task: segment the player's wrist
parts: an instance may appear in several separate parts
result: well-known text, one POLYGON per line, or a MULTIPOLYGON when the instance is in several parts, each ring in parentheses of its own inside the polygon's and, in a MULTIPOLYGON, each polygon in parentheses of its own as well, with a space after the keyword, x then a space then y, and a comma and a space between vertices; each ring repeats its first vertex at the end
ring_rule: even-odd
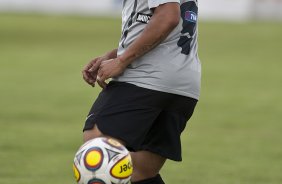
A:
POLYGON ((125 58, 122 56, 117 56, 116 60, 121 68, 125 69, 128 65, 126 62, 125 58))
POLYGON ((117 49, 113 49, 115 50, 112 50, 106 53, 103 57, 103 59, 107 60, 116 58, 117 56, 117 49))

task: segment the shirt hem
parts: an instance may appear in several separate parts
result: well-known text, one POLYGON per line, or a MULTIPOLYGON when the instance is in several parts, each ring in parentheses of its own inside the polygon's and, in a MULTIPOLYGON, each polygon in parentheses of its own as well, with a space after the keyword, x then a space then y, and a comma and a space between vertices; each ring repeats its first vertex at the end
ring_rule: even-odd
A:
POLYGON ((144 84, 144 83, 128 81, 118 80, 117 81, 116 79, 112 81, 123 82, 124 82, 132 84, 137 86, 140 87, 152 90, 159 91, 163 92, 168 93, 184 96, 198 100, 199 100, 199 95, 189 92, 186 92, 178 90, 165 87, 161 86, 157 86, 152 84, 144 84))

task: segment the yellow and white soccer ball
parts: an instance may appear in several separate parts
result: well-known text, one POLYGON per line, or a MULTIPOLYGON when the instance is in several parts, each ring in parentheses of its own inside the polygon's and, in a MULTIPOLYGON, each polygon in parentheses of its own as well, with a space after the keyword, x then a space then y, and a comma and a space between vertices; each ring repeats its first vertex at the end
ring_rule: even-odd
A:
POLYGON ((131 176, 133 171, 132 162, 130 155, 127 149, 121 144, 115 140, 109 138, 101 137, 90 140, 82 145, 77 152, 74 159, 73 169, 76 180, 78 184, 129 184, 131 176))

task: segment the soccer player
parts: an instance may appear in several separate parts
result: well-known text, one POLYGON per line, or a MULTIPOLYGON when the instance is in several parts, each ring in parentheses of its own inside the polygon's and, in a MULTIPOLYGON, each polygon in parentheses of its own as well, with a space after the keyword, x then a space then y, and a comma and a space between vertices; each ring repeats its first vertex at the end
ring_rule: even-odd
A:
POLYGON ((110 136, 122 142, 131 152, 134 169, 132 177, 132 184, 165 184, 159 173, 167 158, 178 162, 182 160, 180 135, 193 112, 199 98, 201 74, 201 66, 197 51, 197 36, 198 4, 197 0, 124 0, 122 15, 122 33, 118 48, 111 51, 100 57, 96 58, 86 65, 82 72, 84 80, 93 87, 97 82, 103 89, 91 109, 84 126, 84 141, 101 136, 110 136), (112 79, 108 84, 104 81, 112 79))

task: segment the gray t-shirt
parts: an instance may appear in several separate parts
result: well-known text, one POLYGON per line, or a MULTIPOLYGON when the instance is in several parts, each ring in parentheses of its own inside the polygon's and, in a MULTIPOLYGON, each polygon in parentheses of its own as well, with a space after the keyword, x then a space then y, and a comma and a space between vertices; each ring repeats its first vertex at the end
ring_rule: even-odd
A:
POLYGON ((199 99, 201 76, 201 65, 198 57, 197 48, 197 37, 198 33, 197 29, 198 15, 198 4, 197 0, 189 1, 191 0, 123 0, 122 23, 122 36, 119 44, 118 55, 121 55, 127 48, 142 32, 146 26, 148 24, 153 13, 153 8, 157 7, 162 4, 170 2, 175 2, 180 4, 181 10, 181 18, 179 24, 162 43, 142 57, 136 60, 126 68, 123 74, 113 79, 113 80, 131 83, 144 88, 180 95, 189 97, 199 99))

